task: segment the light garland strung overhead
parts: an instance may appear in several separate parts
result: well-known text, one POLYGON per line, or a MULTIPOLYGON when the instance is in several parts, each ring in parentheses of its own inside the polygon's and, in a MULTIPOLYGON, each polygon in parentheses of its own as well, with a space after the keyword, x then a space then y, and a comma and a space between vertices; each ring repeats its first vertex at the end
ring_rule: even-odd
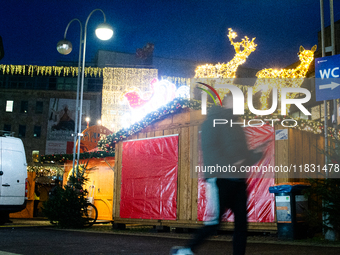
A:
MULTIPOLYGON (((1 64, 0 67, 0 74, 15 75, 26 75, 31 77, 40 75, 45 76, 67 76, 72 75, 73 77, 78 76, 78 67, 66 66, 48 66, 26 65, 5 65, 1 64)), ((89 74, 89 76, 94 77, 101 77, 103 73, 103 68, 95 67, 85 67, 84 73, 86 78, 89 74)))

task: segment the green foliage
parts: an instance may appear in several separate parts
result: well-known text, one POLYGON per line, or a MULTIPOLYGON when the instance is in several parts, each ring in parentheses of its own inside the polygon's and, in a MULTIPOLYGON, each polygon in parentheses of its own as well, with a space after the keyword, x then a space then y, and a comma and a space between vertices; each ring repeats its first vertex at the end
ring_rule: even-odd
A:
POLYGON ((311 189, 307 190, 307 194, 311 205, 310 216, 317 218, 317 215, 328 215, 325 217, 323 217, 323 227, 326 229, 332 229, 339 233, 340 233, 340 202, 340 179, 311 179, 310 182, 312 186, 311 189))
MULTIPOLYGON (((310 207, 309 215, 316 220, 317 218, 322 219, 322 224, 325 229, 331 229, 340 234, 340 178, 329 178, 327 179, 310 179, 311 187, 306 193, 309 198, 311 209, 310 207)), ((324 150, 319 150, 320 153, 327 155, 329 160, 334 164, 340 164, 340 142, 337 138, 337 140, 332 140, 332 144, 329 148, 327 152, 324 150)))
POLYGON ((84 183, 86 182, 86 178, 82 177, 75 178, 77 177, 70 176, 69 185, 65 185, 64 188, 60 187, 57 187, 51 192, 50 199, 43 204, 43 212, 45 216, 49 219, 51 223, 55 223, 59 226, 63 228, 79 228, 84 227, 84 224, 86 224, 86 219, 82 217, 83 215, 83 210, 88 202, 87 197, 88 192, 82 188, 84 183))

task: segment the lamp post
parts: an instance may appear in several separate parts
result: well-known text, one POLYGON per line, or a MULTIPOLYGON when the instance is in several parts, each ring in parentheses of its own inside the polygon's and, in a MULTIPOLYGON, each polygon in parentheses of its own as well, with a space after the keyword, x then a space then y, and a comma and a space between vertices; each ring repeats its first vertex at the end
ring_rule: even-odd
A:
POLYGON ((107 40, 111 38, 113 34, 113 30, 111 26, 106 23, 106 17, 104 12, 100 9, 94 9, 88 16, 85 23, 84 32, 84 38, 83 35, 83 29, 81 21, 78 19, 74 19, 69 22, 65 30, 64 39, 58 42, 57 47, 58 52, 64 55, 69 54, 72 50, 72 43, 66 39, 67 31, 70 25, 74 21, 78 21, 80 25, 80 36, 79 53, 78 68, 77 91, 76 103, 75 124, 74 137, 73 160, 73 170, 72 174, 74 177, 75 161, 77 151, 77 156, 76 175, 78 176, 79 161, 80 155, 80 138, 82 135, 82 131, 81 127, 82 119, 83 93, 84 80, 85 60, 88 21, 94 12, 98 11, 102 12, 104 18, 104 22, 97 27, 95 32, 97 37, 102 40, 107 40), (77 139, 78 141, 78 150, 76 149, 77 139), (82 66, 80 69, 81 59, 82 61, 82 66), (81 56, 81 51, 83 48, 83 53, 81 56))

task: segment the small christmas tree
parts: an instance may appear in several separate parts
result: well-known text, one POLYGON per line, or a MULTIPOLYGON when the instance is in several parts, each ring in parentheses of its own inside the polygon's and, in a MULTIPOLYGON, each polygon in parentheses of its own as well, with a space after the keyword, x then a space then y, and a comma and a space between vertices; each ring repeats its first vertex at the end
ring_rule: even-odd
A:
POLYGON ((310 215, 314 215, 314 219, 318 218, 317 215, 322 219, 322 225, 325 231, 329 230, 333 230, 337 239, 339 239, 340 227, 340 202, 340 173, 339 169, 340 159, 340 143, 339 139, 334 139, 333 145, 329 147, 328 151, 322 150, 318 150, 323 154, 327 155, 329 160, 332 165, 332 172, 329 172, 329 178, 319 179, 310 179, 311 187, 306 193, 309 198, 311 205, 310 215))
POLYGON ((50 199, 44 203, 43 208, 43 212, 45 216, 49 219, 51 223, 55 223, 59 226, 63 228, 79 228, 83 227, 87 223, 87 219, 83 215, 84 210, 87 206, 88 202, 87 197, 88 192, 83 187, 87 179, 83 176, 69 176, 68 185, 65 185, 64 188, 58 186, 52 191, 50 195, 50 199))

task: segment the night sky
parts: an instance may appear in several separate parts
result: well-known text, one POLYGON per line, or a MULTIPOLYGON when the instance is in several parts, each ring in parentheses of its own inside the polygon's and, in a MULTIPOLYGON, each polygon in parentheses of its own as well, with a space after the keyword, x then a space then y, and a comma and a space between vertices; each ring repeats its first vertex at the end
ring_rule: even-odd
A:
MULTIPOLYGON (((301 44, 308 50, 317 43, 317 34, 321 27, 320 18, 320 0, 280 0, 276 1, 262 0, 168 0, 164 1, 138 0, 66 0, 10 0, 0 2, 0 35, 3 40, 5 55, 0 64, 7 64, 56 65, 57 61, 78 61, 79 33, 79 24, 74 21, 69 28, 67 38, 72 42, 74 49, 70 55, 62 56, 56 50, 56 43, 62 39, 68 22, 74 18, 80 19, 84 25, 87 17, 93 9, 100 8, 105 12, 108 22, 114 29, 114 37, 108 41, 101 41, 94 36, 95 27, 103 21, 102 12, 94 12, 89 21, 87 41, 86 62, 91 61, 98 49, 131 53, 135 53, 137 48, 141 48, 149 42, 155 43, 154 56, 169 58, 203 61, 208 63, 227 62, 233 58, 234 50, 227 38, 227 32, 230 27, 238 33, 237 42, 246 34, 250 39, 256 36, 257 49, 249 57, 244 66, 259 69, 271 67, 285 67, 290 64, 298 61, 297 53, 301 44)), ((340 1, 336 0, 334 4, 335 21, 340 19, 340 1)), ((327 27, 330 23, 328 0, 324 0, 325 4, 325 24, 327 27)))

